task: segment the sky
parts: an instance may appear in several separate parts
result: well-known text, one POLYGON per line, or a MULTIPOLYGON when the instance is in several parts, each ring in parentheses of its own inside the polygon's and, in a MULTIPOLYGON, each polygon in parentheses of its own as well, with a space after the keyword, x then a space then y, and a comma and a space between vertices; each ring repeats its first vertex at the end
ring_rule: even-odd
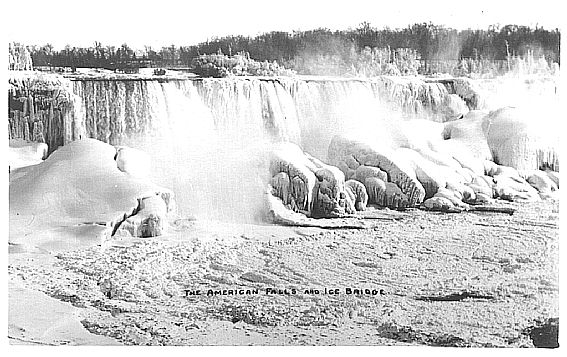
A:
POLYGON ((539 25, 547 29, 562 28, 564 10, 560 0, 515 1, 487 0, 391 0, 387 1, 351 0, 336 1, 282 0, 278 1, 258 0, 216 0, 184 1, 177 0, 131 1, 105 0, 82 1, 62 0, 29 0, 25 1, 3 1, 4 30, 7 40, 39 45, 50 43, 59 49, 68 44, 75 46, 92 46, 96 40, 104 45, 120 45, 124 43, 141 50, 145 44, 157 48, 167 45, 190 45, 205 41, 210 38, 228 35, 244 35, 251 36, 270 31, 283 31, 306 30, 324 27, 332 30, 354 28, 365 20, 375 27, 402 28, 414 23, 430 22, 458 29, 475 28, 486 29, 493 24, 539 25))

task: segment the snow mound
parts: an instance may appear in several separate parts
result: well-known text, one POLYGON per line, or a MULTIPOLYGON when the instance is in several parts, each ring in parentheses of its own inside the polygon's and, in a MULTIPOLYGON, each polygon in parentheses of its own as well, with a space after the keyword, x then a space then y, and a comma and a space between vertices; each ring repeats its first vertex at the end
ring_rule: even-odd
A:
POLYGON ((37 165, 20 169, 10 183, 9 191, 10 233, 10 243, 37 245, 47 249, 69 249, 82 244, 97 242, 111 234, 127 218, 136 214, 140 209, 140 203, 145 198, 158 195, 165 201, 167 213, 174 211, 173 193, 146 180, 132 176, 119 170, 115 161, 116 149, 112 146, 93 139, 86 139, 73 142, 56 150, 49 158, 37 165))

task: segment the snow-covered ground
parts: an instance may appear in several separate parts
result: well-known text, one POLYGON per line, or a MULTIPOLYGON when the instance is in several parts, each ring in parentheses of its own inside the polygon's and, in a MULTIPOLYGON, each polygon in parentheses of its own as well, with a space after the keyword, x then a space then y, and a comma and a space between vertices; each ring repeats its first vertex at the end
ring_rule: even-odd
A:
POLYGON ((517 211, 513 216, 496 213, 471 213, 449 214, 410 210, 404 214, 389 214, 387 209, 355 229, 236 224, 179 217, 171 221, 169 233, 155 238, 110 237, 113 223, 136 210, 138 199, 165 190, 120 170, 115 158, 116 148, 89 138, 63 146, 40 164, 20 168, 11 173, 10 195, 9 314, 9 338, 12 344, 72 344, 205 345, 209 344, 324 345, 349 344, 378 345, 486 346, 530 347, 543 345, 537 331, 552 339, 558 313, 558 201, 552 200, 524 204, 510 203, 517 211), (258 290, 258 294, 246 295, 246 291, 258 290))
POLYGON ((71 324, 80 316, 81 325, 93 334, 111 338, 115 343, 146 345, 203 345, 216 344, 259 345, 401 345, 533 347, 537 340, 532 330, 543 327, 548 337, 558 313, 558 211, 556 202, 546 201, 532 204, 513 204, 518 210, 513 216, 490 213, 446 214, 412 210, 400 220, 371 220, 367 229, 326 229, 232 224, 181 220, 164 237, 144 239, 124 238, 108 240, 104 245, 58 253, 28 252, 10 254, 9 268, 10 290, 18 308, 10 309, 10 337, 13 344, 32 340, 45 343, 106 344, 111 340, 86 340, 83 329, 71 324), (47 335, 33 329, 23 333, 40 315, 21 311, 37 295, 66 311, 55 310, 49 320, 56 329, 47 335), (223 290, 257 290, 258 295, 223 295, 223 290), (347 295, 347 289, 369 289, 369 294, 347 295), (282 294, 266 294, 266 288, 281 290, 282 294), (208 290, 219 291, 219 295, 207 296, 208 290), (186 296, 186 289, 202 295, 186 296), (304 292, 312 289, 320 290, 318 294, 304 292), (337 288, 339 295, 328 294, 337 288))

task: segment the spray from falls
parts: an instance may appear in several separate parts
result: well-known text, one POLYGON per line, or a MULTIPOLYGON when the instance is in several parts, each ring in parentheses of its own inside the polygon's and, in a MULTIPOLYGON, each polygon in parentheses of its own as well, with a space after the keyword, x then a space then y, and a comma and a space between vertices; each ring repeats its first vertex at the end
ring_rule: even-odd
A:
POLYGON ((261 211, 263 188, 259 179, 267 169, 262 164, 256 151, 265 146, 266 137, 256 123, 238 123, 243 118, 233 117, 234 120, 220 120, 203 102, 198 92, 198 87, 189 82, 167 82, 161 83, 152 82, 146 86, 144 96, 138 99, 150 98, 143 105, 149 112, 143 112, 147 121, 137 126, 122 126, 134 132, 125 131, 120 143, 142 150, 150 155, 152 164, 150 177, 153 182, 172 189, 176 194, 178 207, 182 215, 195 216, 201 219, 214 219, 223 221, 252 222, 256 220, 256 214, 261 211))
POLYGON ((81 109, 82 116, 73 120, 73 139, 92 137, 116 145, 125 145, 146 151, 152 159, 151 179, 158 184, 172 189, 176 194, 180 211, 187 215, 233 221, 254 222, 264 209, 265 183, 269 181, 267 153, 275 143, 286 142, 295 143, 319 159, 326 160, 328 146, 333 136, 345 132, 370 133, 385 140, 389 138, 386 118, 392 121, 392 114, 386 115, 380 103, 380 93, 375 84, 362 81, 316 81, 241 79, 208 79, 195 81, 74 81, 74 92, 81 100, 74 106, 81 109))

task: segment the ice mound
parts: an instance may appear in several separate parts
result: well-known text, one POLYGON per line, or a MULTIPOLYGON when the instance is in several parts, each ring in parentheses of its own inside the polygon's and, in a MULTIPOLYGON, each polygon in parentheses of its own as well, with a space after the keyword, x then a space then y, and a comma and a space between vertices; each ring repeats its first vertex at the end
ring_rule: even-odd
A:
POLYGON ((135 213, 126 218, 117 228, 114 235, 123 235, 137 237, 153 237, 162 235, 167 231, 168 203, 170 199, 169 193, 157 193, 153 196, 138 199, 138 206, 135 213))
POLYGON ((557 123, 551 122, 553 118, 547 116, 546 111, 528 111, 513 107, 504 107, 489 113, 488 118, 490 125, 487 136, 487 140, 495 162, 521 170, 543 169, 548 168, 555 171, 559 171, 559 129, 554 127, 557 123))
MULTIPOLYGON (((558 189, 558 174, 552 171, 528 170, 517 170, 513 167, 495 164, 492 160, 492 151, 487 139, 491 129, 491 116, 482 111, 471 111, 462 119, 443 124, 417 120, 408 121, 398 126, 393 132, 393 140, 384 143, 378 136, 374 139, 370 136, 365 137, 337 136, 333 138, 329 147, 328 162, 336 166, 344 173, 346 180, 355 180, 363 184, 366 189, 369 203, 395 209, 403 209, 418 206, 425 209, 452 212, 474 209, 470 206, 489 204, 497 198, 510 201, 536 201, 542 198, 553 197, 552 193, 558 189)), ((507 137, 514 137, 517 133, 511 129, 507 137)), ((504 136, 500 140, 505 141, 504 136)))
POLYGON ((493 160, 492 155, 487 142, 487 135, 489 127, 489 122, 487 116, 488 112, 479 110, 474 110, 469 112, 461 119, 445 123, 443 133, 444 140, 450 140, 458 142, 467 149, 475 157, 482 160, 493 160))
POLYGON ((361 209, 365 207, 364 198, 365 193, 361 193, 352 186, 345 186, 345 178, 343 173, 337 168, 326 164, 304 152, 297 145, 290 143, 280 143, 274 147, 270 156, 271 194, 281 200, 285 207, 295 212, 304 214, 309 217, 317 218, 338 217, 354 213, 356 202, 361 209))
POLYGON ((559 167, 559 139, 558 132, 553 127, 552 118, 548 118, 545 111, 537 112, 524 108, 504 107, 490 112, 478 110, 471 111, 461 119, 445 123, 443 137, 451 152, 458 151, 462 148, 475 158, 481 160, 489 160, 505 166, 509 166, 521 171, 530 170, 549 169, 557 171, 559 167))
POLYGON ((37 164, 47 157, 48 151, 48 145, 44 143, 29 142, 22 140, 15 139, 9 141, 8 159, 9 171, 23 167, 37 164))
MULTIPOLYGON (((376 176, 372 177, 373 184, 370 190, 368 186, 366 191, 371 191, 370 198, 376 198, 381 197, 382 202, 368 202, 380 204, 393 208, 401 209, 421 203, 425 195, 425 190, 417 178, 416 174, 409 161, 402 157, 391 148, 374 145, 341 136, 335 136, 330 143, 328 154, 328 160, 330 164, 338 167, 345 175, 348 180, 361 175, 356 173, 357 169, 368 171, 367 167, 375 168, 386 173, 387 183, 383 181, 384 175, 377 171, 376 176)), ((367 178, 363 184, 367 184, 367 178)))
POLYGON ((287 207, 280 198, 273 195, 271 186, 266 190, 267 213, 270 222, 281 225, 308 227, 333 228, 357 228, 361 229, 367 227, 364 223, 359 220, 347 217, 343 218, 323 219, 317 219, 309 217, 307 215, 290 210, 288 205, 287 207))
MULTIPOLYGON (((56 150, 49 158, 37 165, 19 169, 13 172, 14 177, 11 181, 9 189, 10 235, 10 242, 66 249, 88 240, 100 243, 100 239, 113 233, 123 221, 140 212, 144 213, 145 200, 159 196, 165 205, 165 213, 172 213, 175 208, 173 193, 148 181, 120 171, 114 159, 117 153, 115 147, 93 139, 86 139, 73 142, 56 150)), ((163 216, 163 208, 157 213, 163 216)))

